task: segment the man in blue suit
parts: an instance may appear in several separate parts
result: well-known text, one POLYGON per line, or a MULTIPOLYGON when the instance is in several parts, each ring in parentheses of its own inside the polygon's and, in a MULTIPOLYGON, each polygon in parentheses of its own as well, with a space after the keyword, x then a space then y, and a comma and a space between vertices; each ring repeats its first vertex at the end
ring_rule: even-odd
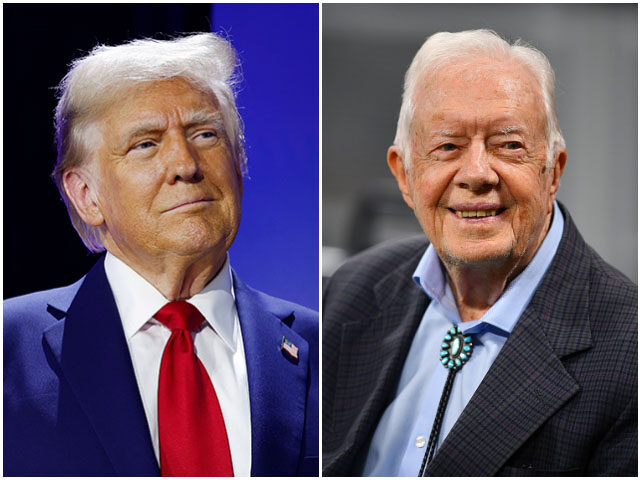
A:
POLYGON ((242 129, 232 90, 235 55, 229 43, 214 34, 200 34, 169 41, 140 40, 114 47, 98 47, 74 64, 59 86, 60 99, 56 111, 58 158, 53 175, 77 231, 91 252, 107 252, 87 275, 72 285, 4 301, 4 475, 105 476, 232 476, 315 476, 318 472, 318 313, 251 289, 231 269, 227 252, 239 228, 243 178, 246 168, 242 129))

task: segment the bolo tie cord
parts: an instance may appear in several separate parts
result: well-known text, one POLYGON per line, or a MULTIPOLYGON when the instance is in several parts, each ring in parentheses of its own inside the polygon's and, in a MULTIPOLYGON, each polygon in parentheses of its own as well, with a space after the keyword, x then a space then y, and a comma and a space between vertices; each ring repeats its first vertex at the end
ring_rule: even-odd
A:
POLYGON ((466 335, 462 333, 457 325, 453 325, 446 334, 441 345, 440 360, 443 366, 449 370, 448 374, 438 406, 425 453, 418 476, 423 477, 429 464, 434 456, 446 409, 451 392, 456 372, 461 369, 471 356, 473 344, 471 335, 466 335))
POLYGON ((441 398, 440 399, 427 447, 418 476, 423 477, 427 466, 431 461, 435 452, 437 443, 449 397, 451 392, 456 370, 451 369, 448 374, 441 398))

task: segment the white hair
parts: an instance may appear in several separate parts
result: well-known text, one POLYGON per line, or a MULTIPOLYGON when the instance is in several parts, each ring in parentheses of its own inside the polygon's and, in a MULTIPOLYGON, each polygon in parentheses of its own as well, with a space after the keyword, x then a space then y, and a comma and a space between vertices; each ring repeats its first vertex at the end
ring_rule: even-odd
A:
POLYGON ((96 145, 91 143, 90 126, 102 110, 126 90, 143 83, 178 78, 184 79, 195 88, 215 97, 220 111, 224 128, 229 145, 240 172, 245 173, 247 160, 244 145, 243 125, 235 103, 234 88, 238 82, 236 74, 237 63, 234 49, 228 41, 213 33, 201 33, 170 40, 143 39, 116 46, 98 45, 87 55, 72 62, 68 72, 57 87, 59 101, 55 110, 55 122, 57 153, 57 160, 52 176, 65 203, 73 225, 88 249, 93 252, 105 251, 99 228, 85 223, 76 210, 66 193, 62 180, 64 171, 70 167, 85 164, 91 157, 96 145))
POLYGON ((415 56, 405 76, 404 89, 394 144, 399 148, 406 169, 410 171, 411 142, 410 133, 415 110, 415 91, 419 81, 425 73, 433 73, 439 68, 456 60, 487 56, 502 60, 515 60, 530 70, 539 83, 542 94, 542 100, 546 116, 546 128, 547 150, 546 167, 550 168, 558 151, 565 148, 565 141, 559 126, 555 106, 554 94, 555 88, 555 74, 545 54, 520 39, 511 45, 492 30, 481 29, 453 33, 441 32, 431 35, 424 43, 415 56))

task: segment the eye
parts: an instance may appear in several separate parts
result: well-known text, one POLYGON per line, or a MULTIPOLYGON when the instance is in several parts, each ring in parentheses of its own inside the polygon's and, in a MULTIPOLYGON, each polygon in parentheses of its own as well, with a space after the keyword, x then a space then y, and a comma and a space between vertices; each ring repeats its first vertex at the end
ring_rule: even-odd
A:
POLYGON ((504 148, 513 150, 518 149, 523 147, 523 146, 520 142, 514 141, 509 141, 511 142, 506 142, 503 146, 505 147, 504 148))
POLYGON ((151 148, 155 146, 155 143, 151 141, 144 141, 137 144, 132 147, 132 150, 145 150, 151 148))
POLYGON ((213 130, 202 130, 204 131, 197 132, 193 135, 194 140, 204 140, 217 139, 219 135, 217 131, 213 130))
POLYGON ((446 143, 448 144, 441 145, 439 148, 440 150, 445 151, 452 151, 458 148, 457 147, 457 146, 451 143, 446 143))

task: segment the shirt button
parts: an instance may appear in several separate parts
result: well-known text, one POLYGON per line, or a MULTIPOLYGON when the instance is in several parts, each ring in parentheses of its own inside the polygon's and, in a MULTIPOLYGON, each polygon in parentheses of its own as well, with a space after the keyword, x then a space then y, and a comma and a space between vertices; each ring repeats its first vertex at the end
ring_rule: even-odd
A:
POLYGON ((421 448, 422 448, 425 446, 426 442, 426 440, 424 436, 418 436, 415 441, 415 443, 416 447, 421 448))

